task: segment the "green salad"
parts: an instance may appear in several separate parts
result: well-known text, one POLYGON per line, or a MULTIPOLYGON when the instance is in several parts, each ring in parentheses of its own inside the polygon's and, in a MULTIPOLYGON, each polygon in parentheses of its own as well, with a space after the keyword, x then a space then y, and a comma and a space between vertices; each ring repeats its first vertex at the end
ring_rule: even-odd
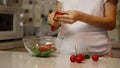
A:
POLYGON ((53 52, 54 54, 57 50, 56 46, 55 48, 53 44, 45 44, 47 45, 39 46, 35 46, 31 47, 31 50, 33 54, 34 55, 38 57, 50 57, 48 56, 52 55, 53 52))

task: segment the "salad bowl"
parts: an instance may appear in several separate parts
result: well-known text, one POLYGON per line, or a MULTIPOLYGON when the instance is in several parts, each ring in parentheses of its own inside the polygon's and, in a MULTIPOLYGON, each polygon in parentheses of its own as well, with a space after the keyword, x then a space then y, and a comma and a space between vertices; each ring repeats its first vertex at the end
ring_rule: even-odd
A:
POLYGON ((47 57, 54 56, 59 52, 61 41, 59 38, 53 37, 43 37, 29 36, 25 36, 24 38, 23 36, 23 41, 25 49, 26 49, 31 55, 39 57, 47 57))

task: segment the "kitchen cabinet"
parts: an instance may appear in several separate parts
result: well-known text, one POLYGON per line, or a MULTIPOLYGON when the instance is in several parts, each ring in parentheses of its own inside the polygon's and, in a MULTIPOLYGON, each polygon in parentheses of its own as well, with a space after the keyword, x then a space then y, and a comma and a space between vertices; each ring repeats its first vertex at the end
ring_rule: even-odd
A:
POLYGON ((120 49, 116 48, 112 48, 113 57, 120 58, 120 49))
POLYGON ((23 43, 21 39, 19 40, 14 40, 4 41, 0 41, 0 51, 13 51, 22 52, 26 52, 27 50, 25 48, 23 43))

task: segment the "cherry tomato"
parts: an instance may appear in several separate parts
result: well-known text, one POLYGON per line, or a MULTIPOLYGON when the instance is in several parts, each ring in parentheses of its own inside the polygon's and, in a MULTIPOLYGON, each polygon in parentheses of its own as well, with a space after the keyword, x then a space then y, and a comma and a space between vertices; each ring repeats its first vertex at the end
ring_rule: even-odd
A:
POLYGON ((64 13, 62 12, 56 11, 54 17, 55 22, 56 21, 58 20, 55 20, 55 16, 58 15, 63 15, 68 13, 64 13))
POLYGON ((80 56, 82 59, 83 61, 85 59, 85 55, 83 54, 79 54, 76 56, 80 56))
POLYGON ((48 50, 52 48, 52 44, 48 44, 44 45, 44 47, 48 50))
POLYGON ((66 14, 58 11, 57 11, 56 11, 55 15, 61 15, 66 14))
POLYGON ((76 62, 78 63, 82 63, 83 59, 83 57, 81 56, 76 56, 76 62))
POLYGON ((46 51, 48 50, 44 47, 41 47, 37 49, 40 51, 46 51))
POLYGON ((94 61, 98 61, 99 60, 99 56, 97 55, 92 55, 92 60, 94 61))
MULTIPOLYGON (((55 21, 58 21, 56 20, 55 20, 55 16, 58 15, 62 15, 67 13, 61 13, 63 12, 56 11, 53 19, 55 21)), ((56 27, 53 25, 51 25, 51 30, 54 31, 56 30, 56 27)))
POLYGON ((56 30, 56 27, 52 25, 51 26, 51 30, 54 31, 56 30))
POLYGON ((71 55, 70 57, 70 61, 73 62, 77 61, 76 60, 76 56, 75 55, 71 55))

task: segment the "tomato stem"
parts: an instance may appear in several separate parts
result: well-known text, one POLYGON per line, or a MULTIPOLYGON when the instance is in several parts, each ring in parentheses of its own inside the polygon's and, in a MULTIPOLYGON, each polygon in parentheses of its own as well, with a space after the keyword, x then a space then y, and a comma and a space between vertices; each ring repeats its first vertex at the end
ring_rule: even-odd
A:
POLYGON ((75 53, 77 56, 77 49, 75 44, 75 53))
POLYGON ((90 59, 89 51, 87 47, 86 49, 85 56, 86 59, 90 59))
POLYGON ((88 48, 86 48, 86 54, 88 54, 88 48))

